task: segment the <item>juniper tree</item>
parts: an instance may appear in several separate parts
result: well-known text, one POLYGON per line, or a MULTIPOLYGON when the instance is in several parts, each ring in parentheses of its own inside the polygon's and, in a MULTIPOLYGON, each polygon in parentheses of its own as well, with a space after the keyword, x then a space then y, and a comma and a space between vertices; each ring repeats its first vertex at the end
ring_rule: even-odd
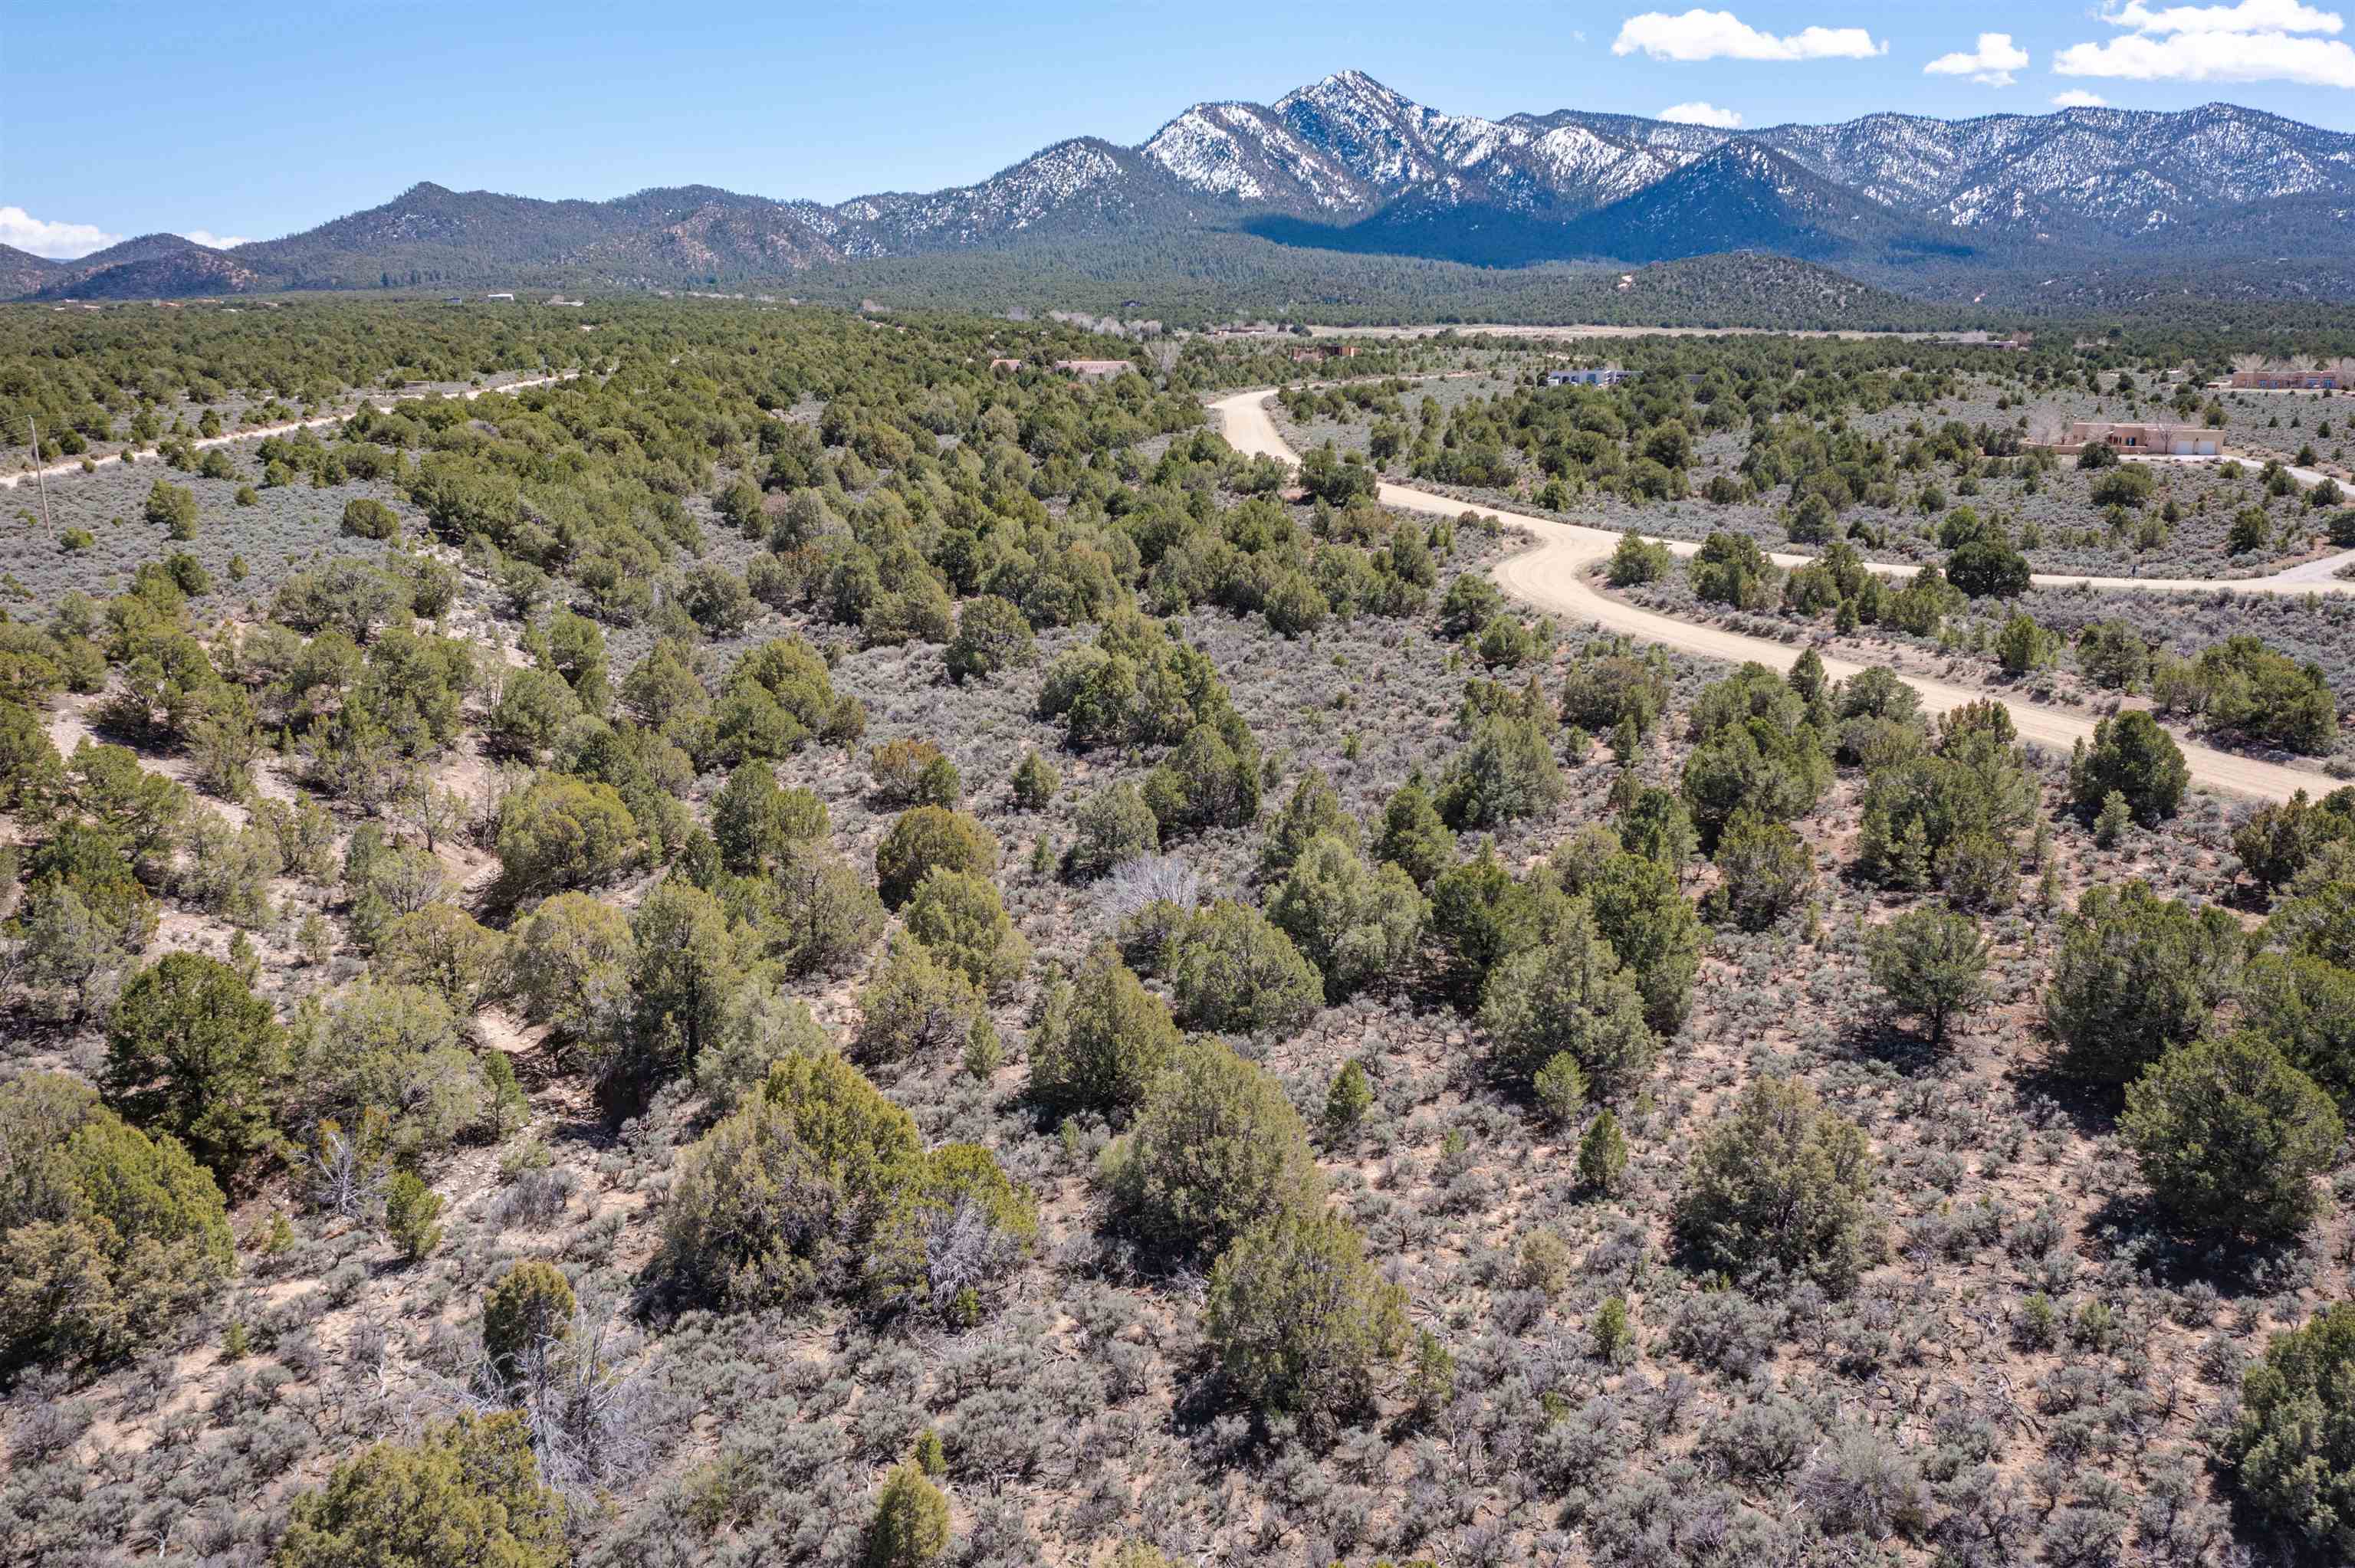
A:
POLYGON ((2355 1558, 2355 1408, 2345 1395, 2355 1376, 2355 1302, 2328 1306, 2301 1328, 2275 1335, 2243 1378, 2240 1413, 2220 1445, 2234 1487, 2259 1516, 2294 1535, 2306 1548, 2327 1556, 2355 1558))
POLYGON ((570 1560, 562 1499, 541 1481, 527 1425, 517 1413, 463 1416, 428 1427, 415 1442, 380 1441, 336 1467, 322 1488, 295 1498, 289 1525, 272 1559, 274 1568, 339 1568, 361 1563, 389 1568, 423 1568, 445 1563, 496 1563, 504 1568, 556 1568, 570 1560))
POLYGON ((1362 1064, 1353 1058, 1346 1063, 1335 1075, 1328 1087, 1324 1112, 1325 1123, 1329 1135, 1345 1135, 1357 1128, 1374 1103, 1372 1087, 1362 1064))
POLYGON ((1868 959, 1872 978, 1897 1011, 1923 1018, 1932 1044, 1943 1044, 1951 1021, 1984 1006, 1992 994, 1985 978, 1990 948, 1969 916, 1928 907, 1905 912, 1872 934, 1868 959))
POLYGON ((2243 1031, 2218 1040, 2197 1041, 2169 1051, 2129 1087, 2120 1129, 2160 1204, 2187 1226, 2223 1235, 2278 1238, 2296 1234, 2309 1224, 2328 1203, 2318 1180, 2333 1162, 2345 1129, 2328 1096, 2264 1037, 2243 1031))
POLYGON ((1618 1191, 1623 1181, 1628 1159, 1626 1141, 1616 1117, 1609 1107, 1603 1107, 1582 1138, 1577 1153, 1577 1170, 1581 1182, 1595 1192, 1607 1195, 1618 1191))
POLYGON ((1880 1248, 1871 1203, 1875 1184, 1874 1160, 1866 1136, 1855 1123, 1823 1107, 1812 1089, 1796 1079, 1754 1079, 1726 1115, 1701 1135, 1673 1217, 1676 1232, 1697 1265, 1741 1276, 1766 1266, 1838 1292, 1847 1290, 1880 1248))
POLYGON ((875 854, 879 891, 886 906, 896 910, 911 897, 927 873, 940 867, 986 879, 995 874, 999 853, 996 839, 970 815, 936 806, 920 806, 900 814, 880 842, 875 854))
POLYGON ((1313 1432, 1330 1432, 1369 1404, 1378 1367, 1397 1358, 1406 1340, 1405 1292, 1383 1281, 1364 1255, 1363 1239, 1348 1220, 1338 1214, 1284 1212, 1240 1236, 1219 1258, 1211 1272, 1203 1330, 1223 1383, 1246 1408, 1263 1414, 1292 1414, 1313 1432))
POLYGON ((865 1560, 868 1568, 920 1568, 941 1560, 947 1552, 952 1537, 950 1512, 946 1499, 918 1466, 904 1463, 894 1469, 884 1486, 868 1529, 865 1560))
POLYGON ((2047 1025, 2062 1047, 2062 1066, 2072 1076, 2118 1086, 2131 1081, 2165 1050, 2199 1035, 2214 1008, 2237 984, 2243 944, 2239 925, 2227 911, 2211 906, 2199 910, 2160 897, 2144 882, 2130 882, 2117 888, 2097 887, 2086 893, 2065 927, 2044 1001, 2047 1025))
POLYGON ((1177 1255, 1215 1255, 1240 1234, 1281 1211, 1312 1211, 1323 1202, 1324 1183, 1307 1143, 1305 1128, 1274 1076, 1215 1041, 1181 1046, 1149 1089, 1130 1130, 1106 1152, 1104 1172, 1123 1223, 1156 1247, 1177 1255))
POLYGON ((2139 709, 2129 709, 2097 722, 2090 749, 2080 741, 2070 768, 2070 790, 2077 810, 2088 817, 2103 810, 2111 792, 2120 793, 2136 821, 2147 827, 2176 814, 2190 782, 2189 767, 2179 747, 2149 713, 2139 709))
POLYGON ((107 1099, 136 1124, 169 1133, 185 1143, 216 1175, 230 1180, 272 1142, 275 1077, 282 1054, 282 1032, 268 1002, 256 995, 232 968, 203 955, 175 951, 137 974, 123 990, 110 1022, 101 1082, 107 1099))
POLYGON ((1231 900, 1221 899, 1192 915, 1171 938, 1169 972, 1178 1017, 1190 1027, 1238 1033, 1289 1033, 1313 1015, 1325 996, 1319 975, 1285 934, 1259 913, 1231 900))
POLYGON ((1166 1005, 1139 981, 1109 942, 1094 948, 1073 980, 1055 982, 1042 997, 1029 1039, 1030 1092, 1041 1104, 1059 1111, 1092 1110, 1110 1114, 1123 1113, 1135 1107, 1178 1045, 1179 1033, 1166 1005))

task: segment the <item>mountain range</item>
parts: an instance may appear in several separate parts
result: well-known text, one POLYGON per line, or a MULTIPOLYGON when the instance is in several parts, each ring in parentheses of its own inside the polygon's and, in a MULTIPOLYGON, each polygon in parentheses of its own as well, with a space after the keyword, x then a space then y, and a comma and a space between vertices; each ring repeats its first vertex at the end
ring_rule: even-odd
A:
POLYGON ((1411 101, 1360 72, 1344 71, 1263 104, 1198 103, 1133 148, 1086 136, 1056 143, 976 185, 927 193, 883 193, 829 206, 693 186, 651 189, 610 201, 546 200, 419 184, 388 203, 286 238, 216 251, 171 235, 144 236, 68 263, 0 249, 0 292, 50 299, 493 283, 631 288, 747 281, 981 249, 1045 258, 1105 243, 1181 253, 1189 237, 1243 235, 1273 246, 1509 267, 1552 260, 1639 263, 1744 250, 1799 259, 1917 295, 1958 297, 1996 279, 2091 270, 2172 275, 2225 264, 2275 268, 2287 293, 2328 296, 2344 286, 2355 251, 2355 137, 2222 102, 2174 114, 2094 108, 1951 121, 1884 112, 1834 125, 1732 130, 1569 110, 1495 120, 1449 114, 1411 101))

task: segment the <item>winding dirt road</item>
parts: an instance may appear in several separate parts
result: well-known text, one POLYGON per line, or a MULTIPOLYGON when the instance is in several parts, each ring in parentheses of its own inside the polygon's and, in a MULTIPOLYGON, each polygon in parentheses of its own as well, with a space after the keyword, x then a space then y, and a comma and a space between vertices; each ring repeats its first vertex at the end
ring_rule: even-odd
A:
MULTIPOLYGON (((214 437, 196 439, 188 444, 197 450, 228 445, 336 423, 348 416, 348 411, 243 429, 214 437)), ((426 401, 432 397, 472 401, 488 393, 507 393, 573 378, 581 373, 576 369, 563 373, 514 381, 498 386, 376 402, 373 407, 387 413, 400 402, 426 401)), ((0 489, 8 489, 46 477, 60 477, 83 472, 83 459, 77 458, 36 470, 29 468, 0 476, 0 489)), ((120 462, 120 453, 90 458, 92 467, 120 462)), ((159 456, 158 448, 137 449, 133 454, 141 462, 159 456)))
MULTIPOLYGON (((1751 661, 1787 672, 1802 648, 1685 621, 1602 593, 1592 585, 1587 573, 1616 549, 1620 534, 1466 503, 1445 495, 1386 482, 1378 491, 1386 506, 1452 517, 1467 514, 1506 521, 1534 537, 1536 546, 1503 560, 1492 573, 1500 588, 1538 608, 1681 652, 1729 662, 1751 661)), ((2181 742, 2194 783, 2222 791, 2269 800, 2285 800, 2297 789, 2317 792, 2330 787, 2328 777, 2181 742)), ((1228 442, 1241 451, 1295 463, 1296 456, 1281 438, 1265 406, 1273 391, 1262 388, 1232 395, 1210 404, 1228 442)), ((2222 589, 2235 592, 2343 592, 2355 584, 2262 579, 2111 579, 2039 576, 2038 583, 2187 591, 2222 589)), ((2022 739, 2063 754, 2094 732, 2093 717, 2002 697, 2022 739)), ((1909 674, 1929 712, 1939 714, 1994 694, 1909 674)), ((1853 677, 1865 666, 1826 656, 1824 668, 1834 680, 1853 677)), ((1688 556, 1699 548, 1689 541, 1665 540, 1671 551, 1688 556)), ((1799 564, 1810 557, 1777 554, 1778 564, 1799 564)), ((1902 576, 1913 568, 1875 566, 1873 569, 1902 576)))

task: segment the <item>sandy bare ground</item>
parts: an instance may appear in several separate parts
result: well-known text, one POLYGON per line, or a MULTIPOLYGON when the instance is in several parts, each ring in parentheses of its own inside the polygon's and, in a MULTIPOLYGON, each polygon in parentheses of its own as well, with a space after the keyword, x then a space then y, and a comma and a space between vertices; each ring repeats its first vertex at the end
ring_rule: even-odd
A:
MULTIPOLYGON (((307 418, 250 428, 215 437, 197 439, 188 443, 195 449, 218 447, 333 424, 346 417, 350 410, 307 418)), ((581 373, 575 371, 519 380, 498 386, 437 395, 441 397, 472 401, 487 393, 507 393, 572 378, 581 373)), ((43 476, 59 476, 82 472, 84 459, 77 458, 36 470, 29 467, 15 473, 0 474, 0 489, 11 489, 43 476)), ((92 467, 120 462, 121 453, 90 458, 92 467)), ((158 448, 138 449, 133 455, 142 462, 159 456, 158 448)), ((374 403, 379 411, 389 411, 398 402, 427 400, 422 397, 374 403)))
MULTIPOLYGON (((1587 574, 1615 549, 1621 535, 1614 531, 1576 525, 1507 510, 1475 505, 1449 497, 1385 482, 1378 496, 1386 506, 1445 516, 1476 515, 1508 523, 1533 537, 1535 546, 1502 561, 1492 572, 1500 588, 1538 608, 1685 652, 1731 662, 1752 661, 1787 672, 1804 647, 1694 624, 1606 595, 1594 588, 1587 574)), ((2185 743, 2182 747, 2195 783, 2231 793, 2284 800, 2295 790, 2328 787, 2326 776, 2185 743)), ((1241 452, 1296 461, 1265 409, 1271 388, 1231 395, 1210 405, 1229 442, 1241 452)), ((2039 576, 2038 583, 2059 587, 2087 580, 2098 587, 2186 591, 2280 592, 2346 592, 2355 584, 2277 577, 2231 579, 2113 579, 2039 576)), ((2079 739, 2091 740, 2095 720, 2089 716, 1998 697, 2009 709, 2022 739, 2065 754, 2079 739)), ((1929 711, 1937 715, 1991 695, 1986 691, 1907 674, 1929 711)), ((1853 677, 1865 667, 1845 660, 1826 657, 1825 669, 1834 680, 1853 677)), ((1689 556, 1700 547, 1689 541, 1665 540, 1671 552, 1689 556)), ((1899 577, 1912 568, 1874 564, 1870 569, 1899 577)), ((1811 557, 1777 554, 1776 562, 1795 566, 1811 557)))

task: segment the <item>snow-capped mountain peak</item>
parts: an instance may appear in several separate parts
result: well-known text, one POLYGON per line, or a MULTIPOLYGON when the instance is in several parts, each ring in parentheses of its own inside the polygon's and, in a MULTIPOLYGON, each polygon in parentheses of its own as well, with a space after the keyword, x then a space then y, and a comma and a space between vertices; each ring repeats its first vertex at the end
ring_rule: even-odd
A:
POLYGON ((1187 191, 1305 215, 1369 214, 1399 202, 1436 208, 1476 202, 1563 218, 1627 198, 1729 143, 1758 147, 1788 158, 1807 172, 1924 225, 2023 238, 2063 233, 2088 244, 2213 215, 2236 204, 2325 194, 2355 198, 2355 138, 2221 102, 2174 114, 2094 108, 1950 122, 1886 111, 1839 124, 1735 132, 1570 110, 1488 120, 1423 106, 1354 69, 1294 90, 1271 105, 1199 104, 1166 126, 1139 152, 1187 191))

